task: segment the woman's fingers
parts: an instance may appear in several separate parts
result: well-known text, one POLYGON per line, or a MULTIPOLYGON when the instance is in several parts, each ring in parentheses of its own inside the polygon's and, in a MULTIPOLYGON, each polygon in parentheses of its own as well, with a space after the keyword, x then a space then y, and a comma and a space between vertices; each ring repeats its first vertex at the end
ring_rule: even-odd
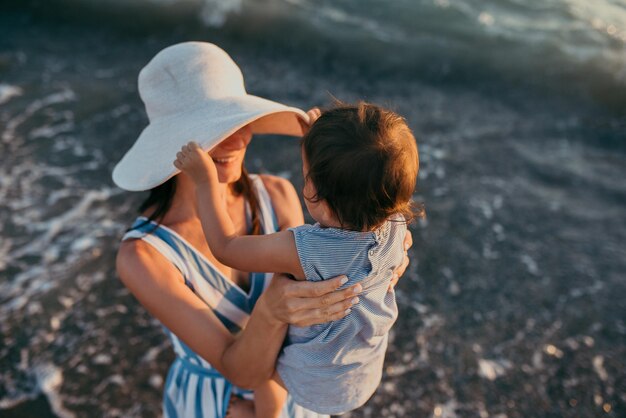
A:
POLYGON ((410 262, 410 260, 406 252, 404 256, 403 262, 399 268, 395 271, 390 282, 389 286, 388 291, 391 292, 398 282, 400 278, 405 272, 410 262))
POLYGON ((308 122, 306 122, 300 119, 298 119, 298 123, 299 122, 303 132, 303 134, 306 134, 313 123, 319 118, 321 114, 321 110, 320 109, 315 107, 307 111, 306 113, 309 119, 308 122))
MULTIPOLYGON (((388 288, 388 291, 391 292, 394 288, 399 280, 399 276, 398 274, 394 272, 388 288)), ((405 257, 406 259, 406 256, 405 257)))
MULTIPOLYGON (((287 296, 302 297, 314 297, 326 295, 336 290, 348 281, 347 276, 339 276, 334 278, 317 282, 307 281, 295 281, 291 280, 290 283, 286 286, 285 291, 287 296)), ((342 292, 348 289, 343 289, 342 292)))
POLYGON ((402 264, 395 270, 389 285, 388 291, 391 292, 399 280, 399 279, 405 272, 409 264, 410 260, 408 256, 408 249, 413 245, 413 241, 411 232, 407 229, 404 241, 404 256, 402 264))
POLYGON ((412 235, 410 231, 410 230, 407 229, 405 236, 404 243, 404 248, 405 252, 408 251, 409 248, 412 247, 413 243, 412 235))
POLYGON ((307 309, 299 310, 293 314, 293 324, 299 326, 306 326, 324 323, 331 321, 340 319, 349 314, 353 305, 358 302, 358 297, 354 297, 351 299, 343 300, 338 303, 321 308, 307 309))
POLYGON ((319 108, 315 107, 306 112, 309 117, 309 125, 312 125, 321 115, 321 111, 319 108))
POLYGON ((324 295, 315 297, 303 297, 295 299, 292 303, 292 309, 296 310, 322 309, 326 308, 337 309, 343 306, 348 307, 359 301, 357 296, 362 290, 362 286, 359 284, 356 285, 324 295))
POLYGON ((265 294, 271 311, 274 317, 282 322, 301 326, 322 323, 342 318, 350 307, 359 301, 357 296, 362 290, 362 286, 358 284, 338 290, 347 280, 346 276, 341 276, 320 282, 294 281, 281 274, 276 274, 265 294))
POLYGON ((328 281, 318 282, 300 282, 294 283, 295 287, 291 290, 294 295, 290 301, 292 323, 299 326, 304 326, 323 323, 343 318, 346 315, 350 312, 350 308, 355 304, 359 302, 358 294, 362 291, 362 286, 358 284, 339 290, 332 291, 345 282, 345 278, 339 277, 328 281))

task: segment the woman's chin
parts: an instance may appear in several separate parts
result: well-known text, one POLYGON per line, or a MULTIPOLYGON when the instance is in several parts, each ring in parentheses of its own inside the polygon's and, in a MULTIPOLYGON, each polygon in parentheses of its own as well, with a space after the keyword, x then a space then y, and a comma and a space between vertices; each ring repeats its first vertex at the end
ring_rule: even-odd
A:
POLYGON ((233 183, 239 180, 242 174, 242 172, 241 168, 237 168, 239 169, 223 170, 218 170, 218 174, 219 182, 222 183, 226 183, 228 184, 233 183))
POLYGON ((222 183, 231 183, 235 182, 239 180, 242 174, 243 162, 241 158, 235 158, 225 162, 221 162, 218 160, 214 159, 215 165, 217 170, 219 182, 222 183))

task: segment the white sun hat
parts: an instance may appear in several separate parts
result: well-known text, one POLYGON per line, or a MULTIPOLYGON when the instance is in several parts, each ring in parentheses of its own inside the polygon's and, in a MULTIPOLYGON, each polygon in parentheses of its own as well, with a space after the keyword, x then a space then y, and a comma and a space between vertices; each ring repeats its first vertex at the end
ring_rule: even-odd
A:
POLYGON ((205 150, 210 150, 226 138, 244 126, 250 124, 253 133, 300 136, 304 133, 298 119, 308 123, 309 117, 303 110, 247 94, 241 70, 224 50, 213 44, 202 42, 187 42, 168 47, 158 53, 140 72, 138 83, 139 94, 145 105, 149 124, 113 170, 113 180, 119 187, 131 191, 147 190, 157 186, 180 172, 173 164, 179 149, 191 140, 195 141, 205 150))

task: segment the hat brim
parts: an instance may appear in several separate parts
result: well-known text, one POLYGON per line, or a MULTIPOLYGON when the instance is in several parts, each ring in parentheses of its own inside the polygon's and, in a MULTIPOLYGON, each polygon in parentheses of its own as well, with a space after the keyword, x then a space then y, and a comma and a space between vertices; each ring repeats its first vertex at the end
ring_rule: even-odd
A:
POLYGON ((210 101, 205 105, 190 111, 154 121, 147 126, 133 145, 116 166, 113 171, 113 180, 117 186, 130 191, 140 191, 152 189, 180 172, 173 163, 182 146, 191 141, 195 141, 204 149, 208 151, 242 127, 249 124, 253 133, 290 135, 300 137, 303 133, 298 118, 308 124, 308 115, 300 109, 286 106, 276 102, 251 95, 246 95, 210 101))

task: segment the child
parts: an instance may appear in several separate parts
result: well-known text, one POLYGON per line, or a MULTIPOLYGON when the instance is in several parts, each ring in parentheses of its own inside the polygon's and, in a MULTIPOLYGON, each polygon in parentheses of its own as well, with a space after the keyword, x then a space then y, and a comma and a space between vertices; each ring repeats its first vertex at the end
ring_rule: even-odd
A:
POLYGON ((209 247, 219 261, 237 270, 290 273, 296 280, 322 280, 344 274, 350 278, 345 287, 359 282, 363 288, 359 303, 341 320, 308 327, 290 326, 273 381, 255 392, 255 415, 264 418, 279 415, 285 395, 280 386, 285 387, 299 405, 320 413, 339 414, 361 406, 374 392, 380 381, 389 331, 397 316, 395 294, 387 291, 394 270, 403 262, 406 224, 414 215, 411 202, 418 172, 418 154, 415 140, 404 119, 397 114, 374 105, 361 102, 357 106, 341 105, 322 114, 302 140, 302 152, 305 204, 316 225, 305 225, 269 235, 237 236, 217 187, 218 179, 215 165, 209 155, 193 142, 183 147, 174 164, 195 181, 199 214, 209 247))

